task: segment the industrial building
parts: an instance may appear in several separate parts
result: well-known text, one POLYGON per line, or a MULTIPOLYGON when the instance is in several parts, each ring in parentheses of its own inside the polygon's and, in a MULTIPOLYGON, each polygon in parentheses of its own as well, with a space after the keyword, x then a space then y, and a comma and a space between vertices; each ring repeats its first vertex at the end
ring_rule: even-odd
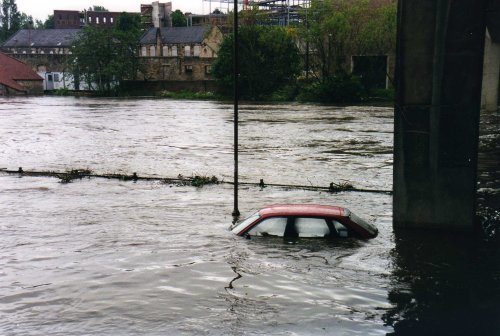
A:
MULTIPOLYGON (((302 10, 310 7, 311 0, 238 0, 241 9, 245 10, 253 8, 258 9, 261 13, 266 14, 265 24, 286 26, 303 22, 302 10)), ((212 13, 215 9, 228 12, 233 10, 234 0, 201 0, 209 3, 209 12, 212 13)))

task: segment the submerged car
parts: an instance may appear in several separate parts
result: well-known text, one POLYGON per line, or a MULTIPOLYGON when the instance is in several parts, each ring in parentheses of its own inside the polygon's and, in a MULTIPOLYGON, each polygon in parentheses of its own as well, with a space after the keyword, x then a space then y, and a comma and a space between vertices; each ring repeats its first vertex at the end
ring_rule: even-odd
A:
POLYGON ((308 204, 279 204, 266 206, 241 222, 233 224, 230 229, 234 233, 240 236, 250 237, 255 236, 273 236, 289 238, 296 238, 300 237, 309 238, 316 238, 355 237, 365 239, 370 239, 376 237, 378 233, 378 229, 372 224, 360 218, 346 208, 335 206, 308 204))

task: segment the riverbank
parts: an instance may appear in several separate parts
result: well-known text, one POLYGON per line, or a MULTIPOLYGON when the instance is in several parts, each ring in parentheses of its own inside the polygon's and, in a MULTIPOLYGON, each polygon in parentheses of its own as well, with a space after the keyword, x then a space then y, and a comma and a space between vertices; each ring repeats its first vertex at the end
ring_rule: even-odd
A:
MULTIPOLYGON (((193 91, 189 90, 173 91, 164 90, 157 92, 147 92, 143 90, 135 91, 119 90, 105 93, 101 92, 83 91, 76 91, 64 89, 60 89, 52 91, 46 91, 44 95, 53 96, 97 97, 121 98, 125 97, 136 98, 142 97, 163 98, 183 100, 209 100, 223 102, 232 101, 233 97, 226 96, 219 94, 214 91, 193 91)), ((351 101, 335 102, 326 103, 318 100, 308 99, 303 99, 299 96, 291 97, 285 94, 276 93, 267 98, 258 101, 246 100, 242 101, 255 102, 278 103, 318 103, 327 105, 334 104, 344 106, 355 104, 357 105, 380 106, 393 106, 395 94, 393 89, 381 89, 379 90, 374 90, 364 96, 360 99, 351 101)))

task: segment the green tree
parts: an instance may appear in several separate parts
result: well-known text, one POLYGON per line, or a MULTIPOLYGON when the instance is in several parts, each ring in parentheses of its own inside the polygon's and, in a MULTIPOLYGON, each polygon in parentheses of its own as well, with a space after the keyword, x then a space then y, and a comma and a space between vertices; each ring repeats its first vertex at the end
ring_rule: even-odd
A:
MULTIPOLYGON (((279 27, 244 26, 240 28, 239 36, 240 73, 239 80, 240 94, 242 98, 255 100, 264 99, 293 81, 300 71, 300 58, 298 50, 291 36, 286 29, 279 27)), ((221 45, 218 56, 213 68, 213 74, 222 89, 226 90, 225 94, 229 94, 233 85, 233 46, 234 36, 231 34, 226 36, 221 45)))
POLYGON ((122 32, 132 34, 139 37, 142 32, 141 27, 141 19, 140 15, 124 12, 123 11, 118 18, 116 25, 116 30, 122 32))
POLYGON ((395 52, 397 7, 395 0, 323 0, 311 2, 311 7, 304 11, 304 17, 307 17, 307 24, 300 29, 299 36, 304 45, 308 46, 307 61, 307 74, 310 79, 302 89, 298 98, 300 100, 330 102, 352 102, 362 100, 367 92, 367 88, 360 79, 350 73, 351 65, 351 56, 368 55, 382 55, 391 54, 395 52))
POLYGON ((396 30, 396 2, 392 0, 381 0, 377 1, 363 0, 324 0, 322 1, 313 1, 308 11, 308 24, 302 30, 302 38, 310 44, 311 50, 315 50, 311 59, 311 68, 317 74, 318 78, 326 80, 332 75, 347 72, 350 66, 350 56, 355 55, 386 54, 395 50, 396 30))
POLYGON ((89 7, 88 11, 105 12, 109 12, 109 10, 102 6, 95 5, 91 7, 89 7))
POLYGON ((84 28, 72 46, 72 53, 70 57, 71 72, 74 78, 76 83, 85 82, 90 89, 96 90, 104 93, 112 91, 122 81, 128 79, 135 79, 139 68, 139 63, 137 57, 138 43, 141 33, 140 25, 141 21, 139 15, 123 13, 119 16, 116 27, 111 29, 106 29, 88 26, 84 28))
POLYGON ((54 15, 52 14, 53 15, 48 15, 47 19, 43 22, 43 24, 42 28, 47 29, 53 29, 55 25, 54 22, 54 15))
POLYGON ((35 23, 32 16, 21 12, 20 15, 20 28, 23 29, 31 29, 35 28, 35 23))
POLYGON ((187 21, 186 17, 183 12, 177 9, 171 14, 172 21, 172 25, 175 27, 184 27, 187 25, 187 21))
POLYGON ((3 0, 1 4, 0 11, 0 42, 6 41, 10 36, 18 31, 21 27, 21 14, 18 10, 15 0, 3 0))

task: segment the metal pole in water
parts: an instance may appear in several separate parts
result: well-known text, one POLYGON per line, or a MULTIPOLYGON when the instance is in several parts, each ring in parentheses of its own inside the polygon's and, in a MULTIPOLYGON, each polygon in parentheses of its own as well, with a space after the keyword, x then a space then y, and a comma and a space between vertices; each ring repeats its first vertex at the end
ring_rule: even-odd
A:
POLYGON ((234 207, 232 215, 235 217, 239 216, 240 214, 238 207, 238 113, 239 105, 238 107, 239 91, 238 79, 239 75, 239 65, 238 42, 238 0, 234 0, 234 40, 234 44, 233 48, 234 52, 233 57, 234 65, 234 207))

